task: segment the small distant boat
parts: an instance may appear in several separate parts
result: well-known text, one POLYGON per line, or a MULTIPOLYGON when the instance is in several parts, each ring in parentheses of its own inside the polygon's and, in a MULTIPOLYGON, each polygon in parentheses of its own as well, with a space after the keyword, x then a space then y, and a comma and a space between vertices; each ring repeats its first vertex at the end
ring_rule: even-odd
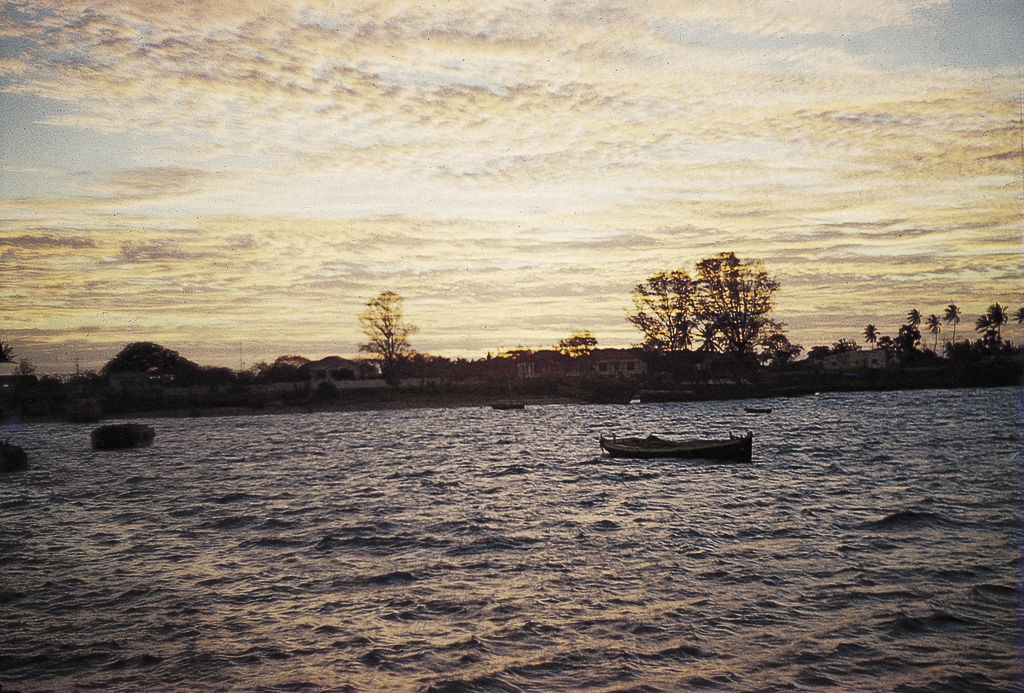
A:
POLYGON ((107 450, 146 447, 152 444, 155 438, 155 431, 152 427, 135 423, 126 424, 112 424, 101 426, 91 433, 91 441, 93 450, 107 450))
POLYGON ((769 414, 773 412, 772 408, 761 408, 749 407, 744 409, 746 413, 755 414, 769 414))
POLYGON ((645 438, 633 437, 621 438, 600 436, 600 447, 612 457, 645 459, 662 458, 703 459, 748 463, 752 461, 752 432, 748 432, 745 436, 737 437, 731 435, 728 440, 701 440, 673 441, 650 435, 645 438))

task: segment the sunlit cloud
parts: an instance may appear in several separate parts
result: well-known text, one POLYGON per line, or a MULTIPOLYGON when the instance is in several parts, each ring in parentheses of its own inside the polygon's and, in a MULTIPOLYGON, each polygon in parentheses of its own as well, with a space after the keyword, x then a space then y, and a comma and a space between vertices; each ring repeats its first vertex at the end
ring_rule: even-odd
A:
POLYGON ((504 346, 548 346, 575 329, 592 329, 602 345, 627 345, 637 338, 623 318, 631 287, 656 271, 686 266, 723 249, 764 260, 783 282, 778 311, 802 343, 838 339, 861 324, 955 301, 970 311, 1020 299, 1020 65, 962 68, 906 54, 884 31, 925 41, 940 15, 963 7, 951 1, 779 2, 619 2, 550 3, 266 2, 262 3, 24 2, 0 12, 0 87, 21 130, 37 138, 36 154, 12 146, 0 159, 0 176, 11 183, 0 220, 0 264, 11 299, 0 310, 0 333, 24 341, 30 354, 73 343, 94 357, 133 338, 148 338, 234 364, 240 347, 252 359, 286 353, 354 353, 360 338, 353 315, 379 290, 398 290, 421 329, 414 347, 436 353, 476 355, 504 346))

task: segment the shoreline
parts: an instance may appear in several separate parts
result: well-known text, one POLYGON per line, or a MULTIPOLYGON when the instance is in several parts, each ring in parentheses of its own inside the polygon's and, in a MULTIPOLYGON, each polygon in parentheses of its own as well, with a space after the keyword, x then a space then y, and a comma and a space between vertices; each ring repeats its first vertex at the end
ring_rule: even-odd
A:
POLYGON ((826 387, 818 389, 792 388, 730 388, 713 396, 706 392, 649 390, 640 393, 629 402, 597 402, 578 397, 559 395, 527 395, 510 398, 468 394, 427 392, 403 392, 391 398, 293 404, 277 403, 261 406, 183 406, 131 412, 112 412, 99 417, 76 421, 61 415, 19 418, 19 423, 76 423, 95 424, 112 421, 250 416, 261 416, 355 412, 392 411, 419 409, 491 408, 498 409, 511 402, 525 406, 612 404, 626 406, 631 403, 652 404, 705 401, 731 401, 798 398, 826 393, 846 392, 903 391, 946 389, 952 390, 1005 387, 1022 387, 1022 382, 981 384, 939 384, 902 387, 826 387))

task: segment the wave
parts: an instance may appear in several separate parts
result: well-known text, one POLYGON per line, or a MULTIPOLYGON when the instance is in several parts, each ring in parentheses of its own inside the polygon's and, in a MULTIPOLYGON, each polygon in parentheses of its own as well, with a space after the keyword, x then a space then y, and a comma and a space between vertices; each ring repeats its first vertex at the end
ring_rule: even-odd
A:
POLYGON ((889 530, 912 529, 923 527, 936 527, 949 528, 962 526, 962 524, 937 513, 908 510, 900 510, 881 519, 855 525, 859 529, 880 529, 889 530))

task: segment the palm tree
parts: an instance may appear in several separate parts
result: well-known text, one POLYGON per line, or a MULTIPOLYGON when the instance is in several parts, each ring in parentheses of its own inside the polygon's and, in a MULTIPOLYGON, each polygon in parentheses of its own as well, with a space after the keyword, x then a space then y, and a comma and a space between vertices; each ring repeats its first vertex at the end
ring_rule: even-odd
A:
POLYGON ((868 324, 865 329, 863 334, 866 342, 870 344, 875 345, 878 339, 877 330, 873 324, 868 324))
POLYGON ((941 319, 938 315, 932 314, 927 319, 926 323, 928 331, 932 332, 935 337, 933 346, 933 350, 937 352, 937 341, 938 335, 942 328, 941 319))
POLYGON ((1017 324, 1021 324, 1024 323, 1024 307, 1020 307, 1013 316, 1017 324))
POLYGON ((960 309, 955 304, 951 304, 946 308, 943 319, 948 324, 953 323, 953 337, 952 341, 955 345, 956 327, 960 320, 960 309))
POLYGON ((922 317, 920 313, 917 309, 913 309, 908 313, 907 320, 907 325, 913 327, 918 327, 922 321, 922 317))
POLYGON ((989 325, 996 330, 996 339, 997 343, 1001 342, 1001 326, 1008 322, 1009 316, 1008 311, 998 303, 989 306, 986 315, 989 325))

